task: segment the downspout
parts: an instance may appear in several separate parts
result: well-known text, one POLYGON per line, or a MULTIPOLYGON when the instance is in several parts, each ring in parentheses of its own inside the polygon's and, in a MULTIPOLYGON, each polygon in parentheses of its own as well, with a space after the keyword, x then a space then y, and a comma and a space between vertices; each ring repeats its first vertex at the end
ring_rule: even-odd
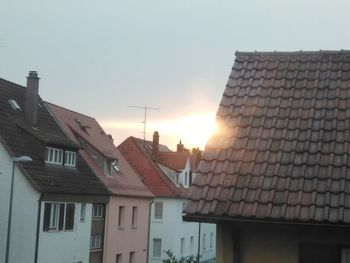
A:
POLYGON ((39 241, 40 225, 41 211, 41 205, 43 197, 43 194, 41 193, 39 198, 38 201, 37 221, 36 238, 35 244, 35 248, 34 263, 37 263, 38 259, 38 255, 39 241))
POLYGON ((154 199, 151 199, 151 201, 149 205, 149 218, 148 227, 147 244, 147 257, 146 262, 149 263, 150 251, 150 236, 151 220, 152 212, 151 208, 154 201, 154 199))
POLYGON ((197 263, 200 263, 200 245, 201 241, 200 243, 201 238, 200 240, 201 232, 201 222, 199 222, 199 226, 198 230, 199 228, 198 237, 198 246, 197 259, 197 263))

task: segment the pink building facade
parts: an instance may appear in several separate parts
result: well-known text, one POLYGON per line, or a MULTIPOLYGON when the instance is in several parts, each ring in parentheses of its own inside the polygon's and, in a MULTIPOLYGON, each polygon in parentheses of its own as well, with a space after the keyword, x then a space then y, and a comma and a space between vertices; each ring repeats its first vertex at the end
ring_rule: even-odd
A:
MULTIPOLYGON (((126 262, 137 263, 147 262, 148 241, 149 229, 149 214, 151 202, 154 196, 142 182, 140 177, 124 158, 120 151, 114 146, 112 137, 106 134, 96 120, 90 117, 58 106, 53 104, 49 104, 50 109, 64 130, 70 138, 81 146, 80 152, 91 168, 97 176, 111 193, 111 196, 105 210, 105 224, 103 242, 103 262, 122 263, 126 262)), ((90 263, 94 263, 90 259, 90 263)))

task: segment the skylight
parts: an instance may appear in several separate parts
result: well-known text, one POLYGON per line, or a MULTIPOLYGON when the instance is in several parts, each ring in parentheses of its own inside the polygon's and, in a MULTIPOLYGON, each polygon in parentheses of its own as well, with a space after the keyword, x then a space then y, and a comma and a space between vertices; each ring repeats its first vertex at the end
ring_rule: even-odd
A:
POLYGON ((20 106, 18 104, 14 99, 9 99, 8 101, 11 106, 14 110, 21 111, 22 110, 20 106))

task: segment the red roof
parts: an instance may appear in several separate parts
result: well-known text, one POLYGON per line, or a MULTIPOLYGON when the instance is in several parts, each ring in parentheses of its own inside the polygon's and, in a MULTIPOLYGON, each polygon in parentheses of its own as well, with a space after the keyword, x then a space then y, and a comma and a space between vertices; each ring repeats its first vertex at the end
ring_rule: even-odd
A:
POLYGON ((115 146, 112 139, 107 135, 97 121, 93 118, 64 108, 50 103, 48 103, 49 106, 54 115, 64 130, 73 141, 80 145, 87 144, 79 151, 91 168, 98 177, 114 195, 133 196, 152 197, 152 194, 142 182, 139 175, 135 171, 129 164, 119 150, 115 146), (121 172, 112 176, 106 176, 103 170, 85 148, 90 147, 105 157, 105 158, 118 160, 118 167, 121 172))
MULTIPOLYGON (((162 161, 173 167, 184 167, 185 162, 182 154, 178 155, 173 152, 159 152, 159 160, 157 161, 152 157, 151 148, 152 142, 146 141, 133 137, 129 137, 117 147, 126 159, 143 178, 143 182, 152 192, 156 197, 185 197, 188 190, 184 188, 176 186, 173 182, 159 167, 157 163, 162 161), (175 161, 170 161, 169 157, 173 157, 176 156, 175 161)), ((163 148, 167 148, 163 145, 159 145, 163 148)))
POLYGON ((157 162, 173 170, 178 171, 184 169, 186 165, 187 160, 190 158, 190 154, 187 152, 180 152, 182 153, 176 152, 160 152, 159 155, 157 162))

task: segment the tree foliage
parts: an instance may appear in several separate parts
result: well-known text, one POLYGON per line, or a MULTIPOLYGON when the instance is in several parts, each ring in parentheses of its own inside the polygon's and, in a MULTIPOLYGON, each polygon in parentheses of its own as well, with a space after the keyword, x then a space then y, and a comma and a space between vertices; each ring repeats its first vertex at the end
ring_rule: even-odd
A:
POLYGON ((177 258, 175 256, 172 252, 171 250, 164 251, 166 254, 168 258, 162 260, 162 263, 197 263, 197 261, 196 257, 192 255, 190 256, 185 257, 177 258))

